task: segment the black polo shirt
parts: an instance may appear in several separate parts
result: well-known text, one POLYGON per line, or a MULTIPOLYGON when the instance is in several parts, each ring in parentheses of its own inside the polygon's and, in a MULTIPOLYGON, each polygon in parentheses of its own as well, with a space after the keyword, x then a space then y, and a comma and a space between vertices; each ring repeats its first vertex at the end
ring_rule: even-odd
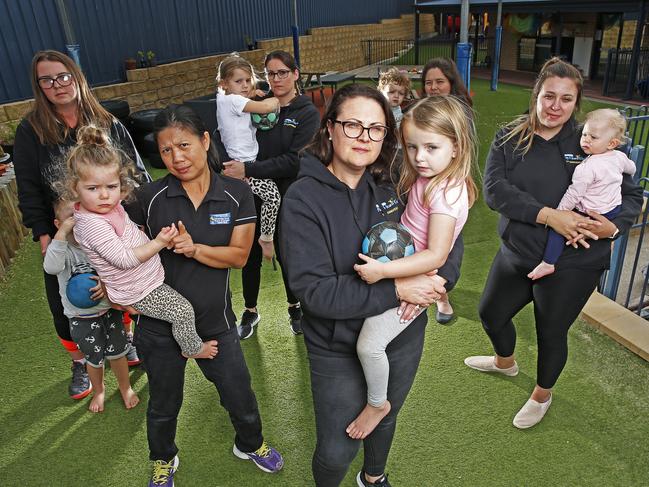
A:
MULTIPOLYGON (((211 172, 210 188, 200 206, 196 209, 178 179, 171 175, 143 186, 136 191, 136 199, 125 206, 130 217, 135 223, 142 226, 150 238, 154 238, 163 227, 181 220, 195 243, 213 246, 227 246, 231 239, 233 228, 238 225, 256 222, 255 207, 251 190, 245 182, 211 172)), ((197 331, 202 340, 208 340, 227 330, 236 326, 236 319, 232 310, 229 286, 229 269, 217 269, 163 248, 160 254, 165 271, 165 282, 189 300, 195 310, 197 331)), ((138 324, 160 333, 171 334, 171 327, 149 317, 142 317, 138 324)))

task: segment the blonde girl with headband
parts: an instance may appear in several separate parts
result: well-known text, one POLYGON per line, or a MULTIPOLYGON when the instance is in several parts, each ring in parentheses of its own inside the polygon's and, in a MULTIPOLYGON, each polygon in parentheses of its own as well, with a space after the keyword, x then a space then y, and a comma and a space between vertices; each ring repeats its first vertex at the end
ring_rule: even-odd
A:
MULTIPOLYGON (((221 61, 219 65, 217 78, 218 86, 216 102, 218 128, 222 142, 228 154, 232 159, 251 164, 256 161, 259 148, 256 136, 257 129, 253 124, 251 114, 274 114, 276 118, 281 106, 276 96, 259 101, 249 99, 255 96, 262 96, 266 94, 255 89, 257 80, 252 66, 248 61, 236 54, 232 54, 221 61)), ((277 185, 269 179, 246 178, 254 194, 262 200, 261 215, 261 233, 259 241, 264 257, 271 259, 275 253, 273 239, 281 198, 277 185)))
POLYGON ((122 306, 130 306, 141 314, 166 321, 171 323, 173 335, 187 358, 213 358, 217 352, 217 345, 215 340, 203 342, 196 332, 194 311, 190 303, 180 294, 164 283, 164 272, 158 252, 173 245, 173 238, 185 229, 182 222, 163 228, 154 239, 150 240, 130 219, 121 204, 122 200, 128 198, 134 188, 132 176, 133 166, 122 151, 114 147, 105 131, 89 124, 78 131, 76 145, 67 155, 67 174, 61 185, 65 199, 74 202, 74 236, 104 284, 110 301, 122 306))
MULTIPOLYGON (((382 263, 363 254, 358 257, 366 263, 353 267, 365 282, 372 284, 382 279, 409 277, 438 270, 444 264, 468 217, 468 211, 476 199, 477 189, 471 173, 477 157, 477 139, 472 117, 468 116, 469 108, 456 98, 448 96, 434 96, 418 101, 404 116, 401 127, 401 142, 406 156, 397 190, 400 195, 408 194, 408 201, 400 222, 412 232, 416 253, 398 260, 382 263)), ((357 342, 357 352, 362 365, 367 384, 367 405, 359 415, 346 429, 352 439, 364 439, 390 411, 391 407, 388 397, 389 362, 385 352, 387 345, 404 330, 412 320, 405 321, 398 312, 397 307, 365 320, 357 342)))

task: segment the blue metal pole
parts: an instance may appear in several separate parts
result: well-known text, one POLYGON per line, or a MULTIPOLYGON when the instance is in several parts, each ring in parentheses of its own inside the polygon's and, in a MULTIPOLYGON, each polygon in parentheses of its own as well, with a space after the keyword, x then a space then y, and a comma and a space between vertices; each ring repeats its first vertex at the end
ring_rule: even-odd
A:
POLYGON ((499 72, 500 56, 501 52, 502 34, 502 26, 498 25, 496 28, 494 54, 493 64, 492 69, 491 84, 490 91, 497 91, 499 72))
POLYGON ((456 58, 456 63, 458 70, 465 85, 468 91, 470 89, 470 76, 472 53, 472 47, 471 43, 467 42, 461 42, 457 43, 456 58))

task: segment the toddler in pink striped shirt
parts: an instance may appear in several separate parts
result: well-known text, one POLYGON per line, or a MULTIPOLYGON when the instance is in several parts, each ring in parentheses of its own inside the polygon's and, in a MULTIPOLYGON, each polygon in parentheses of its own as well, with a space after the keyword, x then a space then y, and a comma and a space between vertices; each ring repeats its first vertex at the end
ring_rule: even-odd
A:
POLYGON ((78 142, 67 156, 67 174, 62 184, 65 196, 75 202, 74 216, 75 220, 74 236, 104 283, 109 301, 124 306, 130 306, 142 314, 171 323, 173 335, 179 345, 184 356, 194 358, 213 358, 217 352, 217 344, 215 340, 203 342, 196 332, 194 310, 188 300, 164 283, 164 271, 158 254, 162 249, 171 247, 173 238, 180 232, 174 224, 163 228, 152 241, 131 221, 120 202, 128 196, 135 183, 130 176, 132 164, 125 155, 111 144, 107 134, 93 125, 80 128, 77 134, 78 142))

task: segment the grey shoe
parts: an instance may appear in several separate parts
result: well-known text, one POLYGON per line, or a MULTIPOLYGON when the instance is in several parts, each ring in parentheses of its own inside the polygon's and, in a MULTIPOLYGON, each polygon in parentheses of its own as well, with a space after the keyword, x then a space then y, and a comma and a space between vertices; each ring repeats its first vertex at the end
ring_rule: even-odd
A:
POLYGON ((470 356, 465 359, 464 362, 470 368, 483 372, 496 372, 511 377, 516 376, 519 372, 519 367, 515 361, 513 366, 505 369, 498 368, 495 364, 495 356, 470 356))

